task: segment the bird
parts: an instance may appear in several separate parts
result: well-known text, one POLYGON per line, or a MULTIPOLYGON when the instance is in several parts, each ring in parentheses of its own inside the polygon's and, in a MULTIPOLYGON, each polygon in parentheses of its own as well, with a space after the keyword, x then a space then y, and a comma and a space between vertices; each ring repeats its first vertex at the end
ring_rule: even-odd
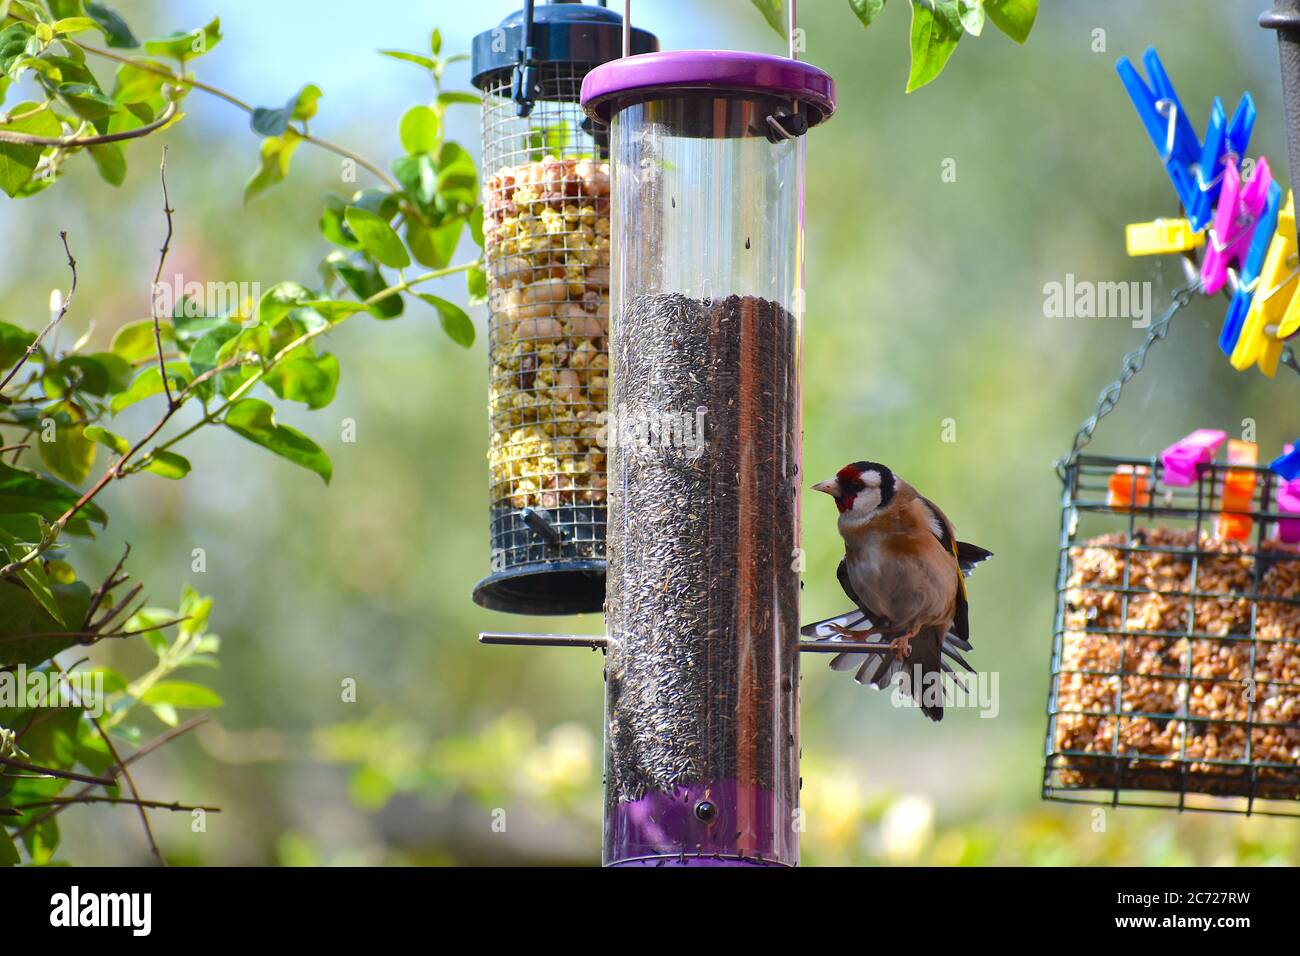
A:
POLYGON ((846 464, 833 478, 813 484, 813 489, 832 496, 839 512, 838 530, 845 543, 845 555, 837 569, 838 582, 854 606, 853 610, 801 628, 803 635, 881 645, 881 652, 837 654, 830 666, 837 671, 857 668, 856 681, 885 689, 901 672, 903 684, 928 718, 940 722, 946 697, 941 680, 945 672, 960 684, 960 678, 947 658, 974 674, 961 652, 971 650, 966 575, 993 552, 956 539, 955 529, 942 510, 885 465, 865 460, 846 464), (937 685, 941 693, 926 690, 937 685))

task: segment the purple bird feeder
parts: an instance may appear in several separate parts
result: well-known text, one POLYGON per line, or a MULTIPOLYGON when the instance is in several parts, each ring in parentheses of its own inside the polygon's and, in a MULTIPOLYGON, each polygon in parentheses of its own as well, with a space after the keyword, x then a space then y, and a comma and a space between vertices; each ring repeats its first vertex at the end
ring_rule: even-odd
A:
POLYGON ((583 81, 582 104, 590 118, 609 127, 612 236, 606 624, 606 798, 604 856, 605 865, 796 865, 799 851, 799 514, 801 414, 800 343, 803 288, 805 133, 835 109, 835 84, 825 72, 791 58, 725 51, 685 51, 627 56, 595 68, 583 81))

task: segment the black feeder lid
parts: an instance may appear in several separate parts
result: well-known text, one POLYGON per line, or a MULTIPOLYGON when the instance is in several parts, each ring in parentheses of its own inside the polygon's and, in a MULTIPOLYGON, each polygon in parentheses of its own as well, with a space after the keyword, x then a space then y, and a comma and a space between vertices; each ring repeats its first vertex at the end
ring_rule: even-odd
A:
MULTIPOLYGON (((620 14, 604 7, 580 3, 575 0, 553 0, 535 5, 533 17, 532 64, 563 63, 585 64, 594 67, 622 56, 622 18, 620 14)), ((471 66, 471 81, 478 89, 484 89, 503 73, 510 74, 520 63, 521 51, 527 51, 525 11, 521 10, 508 15, 497 27, 478 34, 472 41, 471 66)), ((659 49, 658 39, 651 33, 633 26, 630 39, 631 54, 653 53, 659 49)))
POLYGON ((562 559, 540 561, 516 566, 490 575, 475 586, 473 596, 474 603, 491 610, 510 613, 543 616, 597 613, 603 609, 605 597, 606 561, 602 559, 562 559))

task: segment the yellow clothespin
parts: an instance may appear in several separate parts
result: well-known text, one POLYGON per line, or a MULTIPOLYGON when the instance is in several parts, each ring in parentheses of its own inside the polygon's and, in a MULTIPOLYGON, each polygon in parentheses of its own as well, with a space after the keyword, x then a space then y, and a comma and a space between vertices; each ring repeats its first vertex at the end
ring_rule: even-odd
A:
POLYGON ((1286 204, 1279 213, 1275 234, 1270 243, 1265 261, 1256 284, 1252 301, 1230 360, 1233 368, 1241 372, 1255 363, 1267 377, 1273 377, 1280 359, 1287 321, 1294 323, 1291 331, 1300 326, 1300 308, 1297 304, 1297 247, 1296 224, 1293 196, 1288 190, 1286 204))
POLYGON ((1205 234, 1194 230, 1188 220, 1181 218, 1170 219, 1158 219, 1152 222, 1129 224, 1126 228, 1126 247, 1128 256, 1138 256, 1184 252, 1204 245, 1205 234))

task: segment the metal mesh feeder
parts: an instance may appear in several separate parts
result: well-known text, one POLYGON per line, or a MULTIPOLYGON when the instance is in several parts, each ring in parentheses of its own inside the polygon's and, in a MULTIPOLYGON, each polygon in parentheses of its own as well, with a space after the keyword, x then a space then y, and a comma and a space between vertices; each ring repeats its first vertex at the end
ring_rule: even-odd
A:
POLYGON ((699 50, 628 57, 594 70, 583 85, 587 112, 610 127, 614 225, 609 478, 604 862, 608 864, 744 865, 797 863, 799 590, 800 370, 805 132, 834 109, 834 84, 823 71, 788 58, 699 50))
MULTIPOLYGON (((605 595, 606 459, 604 431, 609 383, 608 345, 610 234, 607 142, 578 105, 581 85, 590 69, 621 54, 623 20, 611 10, 562 0, 534 7, 532 3, 473 40, 472 81, 482 92, 484 235, 489 298, 489 471, 491 574, 476 585, 473 600, 487 608, 525 614, 562 614, 600 611, 605 595)), ((646 31, 632 30, 630 40, 635 53, 657 50, 657 40, 646 31)))
MULTIPOLYGON (((1272 470, 1258 466, 1254 443, 1230 441, 1227 464, 1212 460, 1224 433, 1199 431, 1152 458, 1084 455, 1099 422, 1118 405, 1125 385, 1143 369, 1151 347, 1166 337, 1173 317, 1191 302, 1196 286, 1176 291, 1168 308, 1148 329, 1144 343, 1124 357, 1122 378, 1101 391, 1095 412, 1078 430, 1070 453, 1057 466, 1064 487, 1043 791, 1046 800, 1300 817, 1300 503, 1272 470)), ((1300 369, 1288 348, 1282 357, 1287 367, 1300 369)))

